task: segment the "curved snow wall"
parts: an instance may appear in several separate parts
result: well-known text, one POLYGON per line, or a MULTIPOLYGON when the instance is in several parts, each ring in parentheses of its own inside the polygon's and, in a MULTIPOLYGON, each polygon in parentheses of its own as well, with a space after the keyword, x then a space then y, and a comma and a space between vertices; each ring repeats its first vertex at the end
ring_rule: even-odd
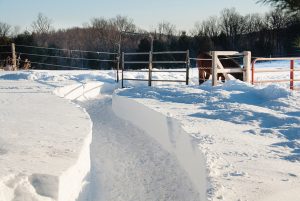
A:
POLYGON ((150 136, 156 140, 166 151, 176 156, 180 165, 187 173, 190 179, 198 190, 201 197, 199 201, 206 201, 207 199, 206 192, 207 188, 206 165, 204 156, 199 149, 196 142, 194 142, 191 136, 183 130, 179 121, 173 118, 164 115, 132 99, 123 96, 119 96, 115 94, 112 100, 112 108, 116 115, 130 122, 139 128, 143 130, 150 136))

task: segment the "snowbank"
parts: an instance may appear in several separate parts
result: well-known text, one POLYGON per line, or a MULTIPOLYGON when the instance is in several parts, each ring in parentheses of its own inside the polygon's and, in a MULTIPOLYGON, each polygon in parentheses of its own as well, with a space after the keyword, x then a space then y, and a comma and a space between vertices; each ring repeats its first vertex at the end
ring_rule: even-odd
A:
POLYGON ((179 163, 189 176, 190 179, 198 190, 201 196, 201 200, 206 200, 206 165, 204 157, 197 147, 197 143, 182 129, 180 123, 176 120, 169 116, 166 116, 160 113, 150 109, 146 106, 128 98, 115 94, 113 97, 112 107, 116 115, 130 122, 139 128, 143 130, 150 136, 154 138, 157 142, 161 144, 164 149, 177 157, 179 163))
POLYGON ((207 194, 209 200, 274 200, 274 197, 283 198, 288 194, 287 200, 299 200, 299 194, 295 193, 300 189, 299 180, 300 176, 299 157, 300 143, 300 118, 299 114, 300 108, 298 93, 293 93, 279 86, 272 85, 262 88, 255 87, 239 81, 231 81, 213 88, 209 82, 201 86, 185 86, 163 85, 156 87, 138 87, 120 90, 115 97, 122 100, 115 103, 116 111, 122 110, 121 115, 139 124, 148 124, 149 129, 155 130, 158 126, 151 123, 157 121, 158 117, 154 116, 147 117, 148 113, 160 113, 174 118, 181 122, 183 129, 198 143, 197 147, 204 153, 206 161, 208 188, 207 194), (133 105, 139 109, 131 116, 133 105), (148 106, 148 111, 142 108, 148 106))
MULTIPOLYGON (((0 200, 6 201, 19 200, 30 201, 34 200, 39 201, 71 201, 76 200, 84 184, 84 182, 90 170, 90 145, 92 138, 92 125, 88 114, 81 108, 66 100, 60 98, 52 94, 53 87, 46 86, 39 83, 21 79, 12 81, 8 79, 4 81, 0 81, 0 125, 0 200)), ((15 79, 12 73, 10 79, 15 79)))
MULTIPOLYGON (((256 87, 237 81, 230 81, 214 88, 209 81, 197 87, 197 69, 190 69, 191 86, 177 84, 167 85, 157 82, 151 88, 133 81, 125 82, 125 86, 135 86, 135 88, 122 90, 113 96, 113 111, 120 117, 131 122, 161 144, 164 149, 177 157, 178 162, 185 170, 193 183, 199 190, 202 196, 201 200, 206 200, 206 193, 209 200, 275 200, 299 200, 300 156, 300 108, 298 92, 290 93, 285 85, 280 86, 256 87)), ((103 93, 111 94, 115 87, 114 80, 116 74, 112 71, 26 71, 22 72, 1 72, 0 79, 0 200, 39 200, 74 200, 82 187, 89 168, 90 121, 84 110, 67 101, 53 96, 53 92, 60 97, 72 100, 86 101, 103 93), (80 137, 80 133, 85 135, 80 137)), ((184 74, 156 73, 154 77, 158 79, 184 79, 184 74)), ((257 79, 289 78, 287 74, 277 74, 263 73, 258 75, 257 79)), ((125 76, 140 78, 147 77, 147 74, 137 73, 129 73, 125 76)), ((267 64, 258 64, 257 68, 268 68, 267 64)), ((278 68, 283 64, 278 63, 278 68)))

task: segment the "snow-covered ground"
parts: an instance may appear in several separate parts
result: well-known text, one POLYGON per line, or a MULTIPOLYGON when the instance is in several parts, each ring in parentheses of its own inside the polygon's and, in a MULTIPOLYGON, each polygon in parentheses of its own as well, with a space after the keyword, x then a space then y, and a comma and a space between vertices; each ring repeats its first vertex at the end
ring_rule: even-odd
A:
POLYGON ((89 146, 92 140, 91 125, 88 114, 81 108, 77 107, 73 104, 52 94, 54 88, 35 82, 24 80, 0 80, 0 168, 0 201, 23 200, 29 201, 32 200, 57 200, 61 201, 68 200, 74 200, 78 195, 82 188, 84 180, 90 169, 90 151, 89 146))
MULTIPOLYGON (((71 140, 88 136, 89 124, 93 124, 93 141, 91 145, 91 166, 88 183, 80 194, 78 200, 177 200, 184 201, 207 200, 299 200, 300 182, 300 96, 299 92, 289 92, 287 85, 253 86, 237 81, 231 81, 216 87, 210 87, 210 81, 201 86, 197 86, 197 72, 195 68, 191 72, 191 85, 154 83, 154 87, 146 87, 147 83, 126 82, 125 86, 135 86, 131 88, 114 90, 118 86, 114 83, 115 75, 114 71, 48 71, 0 72, 1 127, 5 124, 0 133, 0 158, 1 162, 0 189, 0 200, 39 200, 56 199, 55 190, 48 191, 42 183, 44 174, 57 176, 73 163, 78 161, 83 143, 71 140), (87 114, 80 108, 64 99, 69 99, 87 110, 90 122, 86 121, 87 114), (35 150, 45 154, 58 150, 55 156, 34 155, 35 150), (34 183, 31 178, 32 174, 42 174, 34 183), (46 119, 37 117, 44 113, 50 114, 46 119), (70 149, 66 143, 65 137, 70 137, 70 149), (19 129, 19 135, 13 134, 13 129, 19 129), (8 180, 6 175, 15 175, 13 179, 8 180), (74 132, 72 125, 78 125, 74 132), (49 125, 49 121, 58 125, 49 125), (18 154, 11 150, 20 150, 18 154), (31 146, 33 152, 28 154, 31 146), (10 153, 14 154, 7 160, 10 153), (51 92, 62 98, 57 98, 51 92), (51 115, 56 116, 53 121, 51 115)), ((153 79, 186 79, 183 73, 154 73, 153 79)), ((287 78, 288 74, 274 74, 263 73, 255 75, 257 79, 268 79, 287 78)), ((282 63, 258 63, 258 68, 268 68, 273 65, 281 68, 282 63)), ((147 78, 147 73, 126 73, 127 77, 147 78)), ((81 186, 83 178, 73 181, 65 184, 81 186)), ((71 195, 80 193, 68 191, 71 195)))

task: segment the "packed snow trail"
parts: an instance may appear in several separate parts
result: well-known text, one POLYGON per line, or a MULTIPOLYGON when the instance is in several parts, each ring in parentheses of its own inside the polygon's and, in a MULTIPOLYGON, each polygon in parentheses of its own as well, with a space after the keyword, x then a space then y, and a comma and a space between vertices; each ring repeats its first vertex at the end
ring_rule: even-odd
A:
POLYGON ((142 131, 136 128, 131 124, 115 116, 112 110, 110 95, 99 99, 85 102, 81 104, 88 112, 93 122, 93 141, 91 147, 91 183, 90 185, 91 197, 93 201, 153 201, 157 200, 172 201, 195 201, 199 200, 199 194, 189 179, 185 171, 179 166, 176 158, 162 149, 158 143, 142 131))

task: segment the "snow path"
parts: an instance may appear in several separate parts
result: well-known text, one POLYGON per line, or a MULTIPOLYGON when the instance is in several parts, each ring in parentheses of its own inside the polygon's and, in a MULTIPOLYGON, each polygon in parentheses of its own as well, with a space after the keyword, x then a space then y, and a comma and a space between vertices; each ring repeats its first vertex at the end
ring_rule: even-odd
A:
POLYGON ((167 152, 154 140, 142 131, 136 128, 131 124, 115 116, 111 107, 111 97, 107 96, 100 99, 81 103, 82 107, 86 108, 93 122, 93 141, 91 147, 91 186, 92 200, 99 201, 105 200, 106 201, 152 201, 156 200, 173 201, 198 201, 200 196, 189 180, 186 172, 179 166, 176 158, 167 152))

